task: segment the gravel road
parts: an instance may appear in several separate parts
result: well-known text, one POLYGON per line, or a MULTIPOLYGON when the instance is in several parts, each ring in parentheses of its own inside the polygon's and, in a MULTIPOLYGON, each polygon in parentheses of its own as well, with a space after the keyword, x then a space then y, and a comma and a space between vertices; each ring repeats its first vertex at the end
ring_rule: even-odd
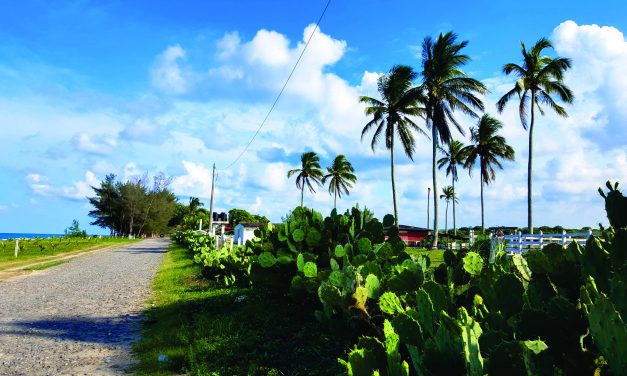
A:
POLYGON ((124 374, 126 369, 132 362, 131 343, 137 339, 142 310, 151 293, 151 283, 169 242, 163 239, 150 239, 117 248, 94 252, 74 259, 68 263, 0 283, 0 375, 109 375, 124 374))

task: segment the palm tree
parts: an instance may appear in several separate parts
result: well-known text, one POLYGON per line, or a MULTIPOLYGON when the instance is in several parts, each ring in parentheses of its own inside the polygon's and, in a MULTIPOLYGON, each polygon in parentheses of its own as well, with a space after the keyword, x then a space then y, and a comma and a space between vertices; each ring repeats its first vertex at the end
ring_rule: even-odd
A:
POLYGON ((356 176, 353 174, 354 168, 344 155, 338 155, 334 160, 332 165, 327 168, 328 174, 322 178, 322 184, 325 184, 330 178, 328 192, 334 195, 334 209, 336 209, 336 204, 337 198, 342 196, 342 194, 350 195, 348 190, 357 180, 356 176))
POLYGON ((203 206, 205 205, 201 202, 200 201, 198 197, 190 197, 189 200, 188 208, 188 212, 194 214, 199 210, 201 206, 203 206))
POLYGON ((480 119, 476 127, 471 128, 471 140, 472 144, 466 147, 467 158, 464 167, 469 169, 470 174, 472 174, 472 169, 478 159, 479 160, 481 187, 481 222, 482 232, 485 232, 484 215, 484 184, 487 185, 495 179, 495 172, 493 166, 503 169, 499 159, 514 160, 514 151, 512 147, 508 145, 504 137, 497 135, 497 132, 504 126, 501 122, 485 113, 480 119))
POLYGON ((447 222, 448 218, 448 210, 449 202, 452 201, 453 203, 458 202, 458 198, 455 194, 454 189, 453 187, 449 185, 444 187, 442 192, 443 192, 440 196, 440 198, 445 200, 446 202, 445 219, 445 233, 449 234, 448 233, 448 226, 447 222))
POLYGON ((467 45, 467 41, 457 42, 457 36, 451 32, 444 34, 440 34, 435 41, 430 37, 425 38, 422 45, 422 67, 423 87, 427 97, 426 109, 427 123, 431 130, 432 147, 432 167, 434 202, 434 233, 432 247, 437 247, 438 241, 438 212, 437 189, 436 152, 440 143, 448 145, 452 142, 451 124, 455 126, 461 134, 465 134, 463 129, 454 117, 454 112, 458 110, 473 117, 478 117, 474 110, 484 110, 483 102, 474 94, 482 94, 488 91, 481 82, 466 75, 461 67, 470 61, 470 57, 460 52, 467 45))
POLYGON ((528 231, 533 234, 532 197, 532 166, 533 144, 533 132, 536 106, 542 116, 544 112, 540 105, 545 105, 553 110, 559 115, 564 117, 568 116, 564 108, 557 104, 551 95, 556 94, 564 102, 570 104, 574 101, 573 93, 563 82, 564 72, 572 66, 570 59, 561 57, 553 58, 541 54, 544 49, 553 47, 548 39, 542 38, 528 51, 523 43, 521 43, 523 62, 522 66, 513 63, 505 64, 502 71, 507 75, 514 74, 517 78, 514 88, 501 97, 497 103, 498 112, 502 112, 510 99, 517 93, 519 100, 519 114, 523 128, 529 128, 528 187, 528 231), (527 120, 527 113, 530 102, 530 122, 528 127, 527 120))
MULTIPOLYGON (((458 179, 457 165, 461 166, 465 163, 466 157, 465 153, 463 151, 464 145, 461 141, 453 140, 449 145, 448 151, 441 147, 437 147, 445 156, 437 161, 437 163, 439 169, 446 167, 446 175, 452 175, 452 190, 454 196, 455 194, 455 183, 458 179)), ((456 235, 456 212, 455 208, 456 200, 453 200, 453 215, 454 235, 456 235)))
POLYGON ((301 191, 301 209, 304 204, 304 189, 306 185, 311 193, 315 193, 315 190, 311 182, 321 185, 321 180, 323 177, 323 173, 320 166, 318 155, 314 152, 306 152, 301 155, 301 169, 293 169, 287 172, 287 177, 289 178, 294 174, 298 173, 296 180, 296 185, 301 191))
POLYGON ((361 139, 363 140, 365 134, 373 128, 375 129, 371 144, 373 152, 382 134, 385 134, 385 147, 390 150, 391 160, 391 176, 395 223, 398 227, 398 212, 396 198, 394 171, 394 143, 397 135, 400 140, 406 155, 413 160, 413 154, 415 146, 415 140, 411 130, 427 135, 411 118, 424 116, 424 109, 421 105, 425 99, 421 89, 412 85, 418 74, 409 66, 397 65, 392 68, 388 74, 381 76, 378 80, 378 91, 383 99, 379 100, 366 96, 361 96, 359 101, 368 105, 365 110, 366 115, 372 116, 372 120, 368 122, 362 130, 361 139))

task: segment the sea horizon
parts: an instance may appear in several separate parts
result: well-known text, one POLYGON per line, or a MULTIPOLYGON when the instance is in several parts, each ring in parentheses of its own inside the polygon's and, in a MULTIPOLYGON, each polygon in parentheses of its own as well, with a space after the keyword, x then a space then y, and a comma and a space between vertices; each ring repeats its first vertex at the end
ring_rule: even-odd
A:
POLYGON ((15 239, 26 239, 43 238, 47 238, 62 237, 65 235, 63 234, 53 234, 33 233, 0 233, 0 240, 15 239))

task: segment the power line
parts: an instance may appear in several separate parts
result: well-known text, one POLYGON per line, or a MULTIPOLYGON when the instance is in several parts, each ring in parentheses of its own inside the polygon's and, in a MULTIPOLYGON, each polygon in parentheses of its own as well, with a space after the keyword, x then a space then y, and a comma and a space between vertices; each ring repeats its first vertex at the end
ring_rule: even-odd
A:
POLYGON ((320 23, 325 15, 326 11, 330 4, 331 0, 328 0, 316 24, 314 29, 308 39, 295 64, 292 69, 283 86, 274 101, 268 112, 262 122, 253 136, 243 150, 237 157, 237 158, 226 167, 219 170, 226 170, 233 166, 244 154, 248 149, 258 134, 265 124, 270 115, 271 114, 293 75, 307 48, 315 33, 319 28, 320 23))

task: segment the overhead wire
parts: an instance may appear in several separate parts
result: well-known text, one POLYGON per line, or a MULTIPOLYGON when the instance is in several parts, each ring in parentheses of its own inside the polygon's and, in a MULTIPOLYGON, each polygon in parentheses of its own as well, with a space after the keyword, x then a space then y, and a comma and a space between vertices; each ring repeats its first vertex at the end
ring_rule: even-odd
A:
POLYGON ((317 30, 319 30, 319 26, 330 4, 331 0, 328 0, 314 28, 305 45, 293 67, 280 91, 276 97, 269 110, 260 125, 251 139, 239 155, 227 166, 217 170, 227 170, 240 160, 246 152, 257 136, 263 127, 276 106, 279 100, 286 88, 296 69, 312 39, 317 30))

